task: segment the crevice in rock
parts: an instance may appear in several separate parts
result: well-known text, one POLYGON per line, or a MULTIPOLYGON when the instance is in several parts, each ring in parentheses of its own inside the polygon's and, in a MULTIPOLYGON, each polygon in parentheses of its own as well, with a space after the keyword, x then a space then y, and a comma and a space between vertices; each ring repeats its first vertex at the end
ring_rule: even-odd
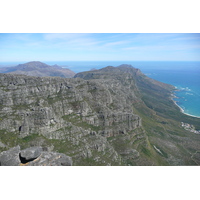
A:
POLYGON ((36 158, 27 159, 23 157, 21 157, 21 152, 19 155, 19 158, 22 164, 25 164, 32 161, 36 159, 36 158))

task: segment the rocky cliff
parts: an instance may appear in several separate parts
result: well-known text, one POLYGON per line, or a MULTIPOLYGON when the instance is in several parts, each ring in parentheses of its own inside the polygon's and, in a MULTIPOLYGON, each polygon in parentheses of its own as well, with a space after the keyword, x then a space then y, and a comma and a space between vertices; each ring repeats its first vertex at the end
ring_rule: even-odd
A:
MULTIPOLYGON (((35 134, 50 140, 56 140, 65 141, 73 151, 80 151, 75 156, 86 158, 92 157, 93 150, 109 156, 114 157, 110 161, 120 164, 121 160, 119 155, 105 138, 121 134, 127 134, 141 127, 141 118, 133 112, 132 104, 138 100, 134 93, 130 87, 134 87, 134 81, 127 79, 122 85, 121 80, 103 80, 97 81, 93 80, 87 81, 79 78, 75 79, 49 78, 30 77, 21 75, 16 75, 0 74, 0 93, 1 109, 0 114, 1 118, 0 122, 1 134, 8 137, 8 142, 5 146, 9 146, 9 135, 15 138, 20 138, 22 140, 27 138, 35 134)), ((111 163, 97 157, 98 161, 107 164, 111 163)), ((18 144, 16 139, 14 143, 18 144)))
POLYGON ((179 112, 169 97, 174 87, 158 82, 147 77, 139 70, 127 65, 123 65, 118 67, 108 67, 98 70, 80 73, 73 78, 69 79, 56 77, 33 77, 22 75, 0 74, 0 149, 2 152, 18 145, 24 149, 36 146, 40 146, 48 151, 55 151, 66 154, 71 157, 74 165, 178 165, 199 163, 198 158, 194 161, 190 159, 189 153, 183 157, 185 151, 192 146, 196 145, 195 150, 199 149, 195 135, 192 139, 187 138, 187 145, 179 147, 187 133, 175 120, 170 117, 170 113, 175 110, 179 112), (175 149, 175 153, 169 149, 172 147, 175 149), (179 134, 174 133, 179 130, 179 134))

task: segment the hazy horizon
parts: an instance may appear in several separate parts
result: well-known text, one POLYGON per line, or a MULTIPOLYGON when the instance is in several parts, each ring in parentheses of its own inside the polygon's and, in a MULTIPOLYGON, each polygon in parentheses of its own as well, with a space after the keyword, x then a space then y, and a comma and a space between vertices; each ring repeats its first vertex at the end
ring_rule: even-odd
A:
POLYGON ((200 33, 0 33, 0 63, 7 62, 20 62, 39 61, 43 62, 48 61, 56 62, 61 61, 66 62, 75 61, 79 62, 90 61, 162 61, 200 61, 200 33))
MULTIPOLYGON (((199 72, 200 68, 200 61, 132 61, 128 60, 126 61, 44 61, 43 63, 50 65, 55 65, 55 64, 61 67, 70 69, 71 70, 76 73, 84 71, 88 71, 92 69, 100 69, 109 66, 117 67, 118 66, 124 64, 132 65, 133 67, 138 68, 143 71, 144 70, 158 69, 165 70, 187 70, 189 69, 196 70, 196 72, 199 72)), ((23 61, 19 62, 0 62, 0 68, 9 67, 14 67, 20 64, 24 64, 28 62, 23 61)), ((33 61, 28 61, 31 62, 33 61)))

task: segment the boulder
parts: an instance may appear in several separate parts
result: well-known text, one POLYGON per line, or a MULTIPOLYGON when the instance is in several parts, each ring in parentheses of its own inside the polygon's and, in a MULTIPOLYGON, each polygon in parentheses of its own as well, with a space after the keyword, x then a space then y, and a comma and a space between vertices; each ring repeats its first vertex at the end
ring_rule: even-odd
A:
POLYGON ((22 150, 20 153, 21 160, 23 159, 28 161, 31 160, 35 159, 41 155, 43 149, 41 148, 43 147, 38 146, 40 147, 32 147, 22 150))

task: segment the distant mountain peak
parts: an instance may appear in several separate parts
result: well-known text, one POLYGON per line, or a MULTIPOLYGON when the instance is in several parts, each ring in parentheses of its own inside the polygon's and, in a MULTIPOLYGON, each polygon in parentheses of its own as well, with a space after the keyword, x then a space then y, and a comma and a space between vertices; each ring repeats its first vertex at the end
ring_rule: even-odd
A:
POLYGON ((126 72, 128 72, 132 71, 133 73, 133 70, 136 74, 140 74, 141 76, 142 73, 140 69, 136 68, 131 65, 127 64, 123 64, 119 66, 118 67, 118 68, 126 72))
POLYGON ((46 64, 40 61, 31 61, 24 64, 33 63, 41 63, 46 64))
POLYGON ((132 65, 126 64, 122 64, 117 67, 123 67, 134 68, 132 65))
POLYGON ((26 65, 30 65, 35 64, 33 65, 37 64, 35 65, 39 64, 42 64, 47 65, 45 63, 38 61, 31 61, 23 64, 26 65))
POLYGON ((57 68, 63 68, 59 66, 60 65, 55 64, 53 65, 52 66, 52 67, 57 68))
POLYGON ((45 68, 50 66, 42 62, 38 61, 30 61, 32 62, 28 62, 23 64, 17 65, 19 66, 32 67, 36 67, 37 69, 37 67, 41 68, 45 68))
POLYGON ((93 69, 90 69, 90 71, 94 71, 99 70, 95 68, 91 68, 93 69))
POLYGON ((70 78, 74 76, 75 74, 74 72, 66 68, 63 68, 55 64, 56 65, 51 66, 39 61, 33 61, 22 64, 20 64, 14 67, 8 69, 6 68, 0 71, 2 73, 22 74, 24 74, 30 76, 43 76, 41 77, 48 76, 57 76, 66 78, 70 78))

